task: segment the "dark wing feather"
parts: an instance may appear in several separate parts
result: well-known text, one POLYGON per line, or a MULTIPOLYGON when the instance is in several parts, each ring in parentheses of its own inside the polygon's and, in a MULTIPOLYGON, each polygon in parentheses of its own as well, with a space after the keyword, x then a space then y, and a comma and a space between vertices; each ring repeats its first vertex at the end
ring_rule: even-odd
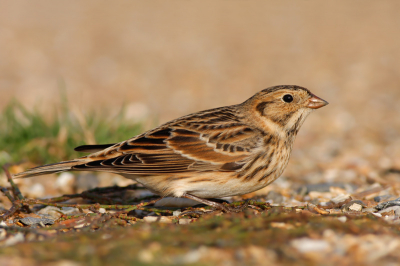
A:
POLYGON ((85 145, 79 146, 73 149, 76 151, 81 152, 89 152, 91 153, 100 151, 110 147, 116 144, 97 144, 95 145, 85 145))
POLYGON ((219 110, 215 109, 182 118, 171 122, 126 141, 112 146, 102 151, 87 156, 91 161, 85 164, 72 167, 78 170, 94 170, 128 174, 149 175, 197 171, 213 171, 217 170, 228 171, 235 171, 245 164, 252 150, 259 146, 262 137, 259 131, 239 122, 236 115, 224 109, 219 110))

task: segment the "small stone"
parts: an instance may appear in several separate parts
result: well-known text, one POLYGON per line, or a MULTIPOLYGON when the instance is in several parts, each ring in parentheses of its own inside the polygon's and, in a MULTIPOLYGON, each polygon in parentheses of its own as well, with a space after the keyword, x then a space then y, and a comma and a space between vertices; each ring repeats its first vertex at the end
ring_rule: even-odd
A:
POLYGON ((192 219, 188 219, 184 218, 186 219, 179 219, 179 222, 177 222, 181 225, 183 225, 190 224, 192 221, 192 219))
POLYGON ((25 239, 24 235, 20 232, 16 234, 11 236, 7 239, 5 241, 3 245, 4 246, 11 246, 24 241, 25 239))
POLYGON ((26 217, 19 220, 19 221, 24 224, 30 226, 38 224, 41 225, 42 223, 42 227, 47 224, 54 224, 54 220, 46 218, 40 218, 30 217, 26 217))
POLYGON ((4 228, 0 228, 0 241, 4 240, 6 237, 7 233, 5 229, 4 228))
POLYGON ((331 199, 331 202, 335 203, 333 204, 338 204, 344 202, 350 198, 352 197, 348 194, 341 194, 331 199))
POLYGON ((388 201, 386 200, 394 199, 395 197, 391 195, 384 195, 382 196, 378 196, 374 197, 374 201, 378 203, 385 200, 388 201))
POLYGON ((316 252, 322 252, 327 251, 330 247, 329 243, 327 241, 323 240, 319 240, 308 238, 302 238, 293 240, 289 243, 301 253, 316 252))
POLYGON ((63 193, 72 193, 75 180, 75 176, 73 174, 66 172, 64 172, 59 175, 54 185, 56 189, 63 193))
POLYGON ((354 203, 348 207, 349 210, 354 211, 361 211, 362 209, 362 205, 361 205, 357 203, 354 203))
POLYGON ((400 206, 393 206, 386 208, 379 211, 378 213, 383 214, 381 215, 386 215, 384 214, 388 213, 392 212, 394 215, 399 216, 400 212, 400 206))
POLYGON ((34 198, 38 198, 43 197, 45 193, 45 189, 43 185, 39 183, 36 183, 29 187, 29 188, 27 192, 26 191, 26 196, 29 197, 34 198))
POLYGON ((378 211, 393 206, 400 206, 400 198, 397 199, 385 202, 380 203, 375 207, 378 211))
POLYGON ((79 214, 80 212, 78 208, 72 207, 62 207, 61 210, 62 213, 66 215, 70 215, 79 214))
POLYGON ((182 212, 180 209, 178 210, 173 211, 173 216, 178 217, 182 212))
POLYGON ((332 215, 338 215, 342 214, 342 210, 340 209, 329 209, 329 213, 332 215))
POLYGON ((142 219, 146 222, 152 223, 150 222, 153 222, 168 223, 172 223, 172 217, 166 216, 147 216, 142 219))
POLYGON ((147 216, 142 218, 144 219, 143 220, 146 222, 157 222, 158 218, 157 216, 147 216))
POLYGON ((377 210, 373 207, 368 207, 370 208, 363 208, 362 212, 372 213, 376 211, 377 210))
POLYGON ((345 216, 340 216, 342 217, 337 217, 338 220, 344 223, 347 221, 347 217, 345 216))
POLYGON ((98 212, 99 210, 99 213, 106 213, 106 209, 104 208, 99 208, 98 212))
POLYGON ((51 219, 56 220, 58 219, 62 216, 62 212, 59 208, 52 206, 48 206, 44 208, 37 212, 40 215, 48 215, 48 218, 53 218, 51 219))
POLYGON ((86 224, 85 222, 84 222, 80 224, 74 226, 74 228, 82 228, 87 225, 86 224))
POLYGON ((285 229, 289 230, 290 229, 294 229, 294 226, 292 224, 288 224, 283 222, 271 222, 270 225, 271 227, 285 229))
POLYGON ((342 206, 342 211, 347 212, 360 212, 363 208, 367 206, 360 200, 353 200, 347 203, 342 206))

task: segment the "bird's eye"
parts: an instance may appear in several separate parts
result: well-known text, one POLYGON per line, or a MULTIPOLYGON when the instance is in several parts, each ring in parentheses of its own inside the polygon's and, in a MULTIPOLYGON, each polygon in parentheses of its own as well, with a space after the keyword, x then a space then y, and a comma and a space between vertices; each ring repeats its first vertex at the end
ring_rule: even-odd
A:
POLYGON ((282 98, 284 102, 289 103, 293 101, 293 96, 289 94, 287 94, 282 97, 284 98, 282 98))

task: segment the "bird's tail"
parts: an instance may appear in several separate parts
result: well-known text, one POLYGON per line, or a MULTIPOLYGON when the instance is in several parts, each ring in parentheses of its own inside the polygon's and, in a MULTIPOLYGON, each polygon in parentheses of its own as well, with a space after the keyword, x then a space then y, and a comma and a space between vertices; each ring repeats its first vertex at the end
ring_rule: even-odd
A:
POLYGON ((86 163, 82 160, 72 160, 70 161, 66 161, 52 164, 42 165, 44 166, 39 166, 17 174, 13 175, 14 178, 24 178, 33 176, 49 174, 72 170, 72 167, 78 165, 86 163))

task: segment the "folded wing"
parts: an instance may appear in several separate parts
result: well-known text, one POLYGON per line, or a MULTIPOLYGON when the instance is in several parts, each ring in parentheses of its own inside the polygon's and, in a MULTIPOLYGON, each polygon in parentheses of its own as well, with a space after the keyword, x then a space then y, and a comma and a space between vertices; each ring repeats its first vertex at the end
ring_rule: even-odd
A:
POLYGON ((102 151, 86 156, 89 162, 74 166, 73 169, 80 170, 106 171, 123 174, 152 175, 185 172, 212 171, 235 171, 241 168, 246 162, 253 149, 259 146, 261 138, 260 132, 225 116, 214 118, 197 116, 193 118, 185 116, 185 119, 177 120, 131 139, 111 146, 102 151))

